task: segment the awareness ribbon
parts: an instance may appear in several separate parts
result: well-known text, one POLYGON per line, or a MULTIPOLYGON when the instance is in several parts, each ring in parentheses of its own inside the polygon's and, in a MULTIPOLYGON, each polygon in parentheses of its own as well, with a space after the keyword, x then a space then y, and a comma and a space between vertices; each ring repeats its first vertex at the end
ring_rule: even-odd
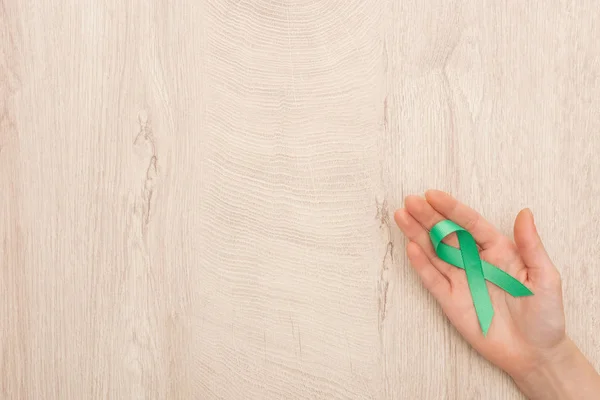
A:
POLYGON ((486 336, 492 320, 494 312, 485 279, 502 289, 514 297, 533 296, 533 292, 516 279, 496 266, 481 260, 476 243, 472 235, 466 230, 450 220, 444 220, 431 227, 430 236, 435 251, 441 260, 465 270, 468 284, 473 302, 482 332, 486 336), (442 243, 443 238, 456 232, 460 249, 442 243))

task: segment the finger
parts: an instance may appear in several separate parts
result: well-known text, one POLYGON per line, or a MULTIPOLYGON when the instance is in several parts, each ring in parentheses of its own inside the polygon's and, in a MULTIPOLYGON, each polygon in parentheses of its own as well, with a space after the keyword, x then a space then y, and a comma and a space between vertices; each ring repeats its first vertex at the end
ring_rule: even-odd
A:
POLYGON ((503 238, 503 235, 490 223, 483 218, 478 212, 459 201, 447 193, 437 190, 430 190, 425 193, 425 198, 430 205, 445 218, 453 221, 470 232, 476 241, 483 249, 488 248, 495 243, 503 238))
MULTIPOLYGON (((447 219, 439 213, 423 198, 418 196, 411 195, 406 197, 405 202, 406 209, 414 218, 417 221, 428 231, 430 231, 434 225, 443 220, 447 219)), ((444 242, 457 248, 458 244, 458 240, 456 239, 456 235, 452 235, 444 239, 444 242)))
POLYGON ((534 223, 533 215, 529 209, 524 209, 517 215, 514 226, 514 239, 522 259, 527 267, 528 275, 532 281, 549 280, 558 278, 558 272, 546 251, 534 223))
POLYGON ((396 223, 409 240, 416 243, 423 251, 430 261, 446 278, 450 280, 453 267, 440 259, 436 254, 430 239, 428 231, 408 213, 406 209, 400 209, 395 212, 394 216, 396 223))
POLYGON ((421 247, 416 242, 409 242, 407 246, 407 254, 411 264, 420 277, 424 286, 434 297, 440 304, 444 304, 451 293, 451 286, 448 280, 443 276, 441 272, 432 265, 429 259, 421 247))

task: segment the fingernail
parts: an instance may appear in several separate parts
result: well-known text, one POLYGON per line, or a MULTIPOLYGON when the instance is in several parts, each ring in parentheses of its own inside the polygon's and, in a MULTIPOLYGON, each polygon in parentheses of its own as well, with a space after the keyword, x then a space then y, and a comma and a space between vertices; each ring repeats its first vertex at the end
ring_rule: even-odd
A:
POLYGON ((531 217, 533 222, 535 222, 535 220, 532 212, 531 209, 527 208, 527 210, 531 217))
POLYGON ((398 214, 399 214, 399 219, 401 222, 406 224, 408 220, 407 215, 407 213, 405 209, 401 209, 398 214))

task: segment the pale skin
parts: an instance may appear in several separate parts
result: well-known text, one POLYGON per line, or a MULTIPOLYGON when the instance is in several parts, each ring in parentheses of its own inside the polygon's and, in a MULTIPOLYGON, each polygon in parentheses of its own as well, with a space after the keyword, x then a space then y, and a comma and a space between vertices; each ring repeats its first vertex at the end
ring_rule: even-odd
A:
MULTIPOLYGON (((395 221, 407 238, 407 253, 411 264, 421 279, 424 286, 440 304, 446 316, 462 336, 485 358, 509 374, 523 393, 530 399, 572 399, 583 400, 600 398, 600 376, 566 333, 560 274, 548 255, 537 231, 531 211, 525 208, 517 215, 514 225, 514 241, 501 233, 478 213, 446 193, 435 190, 426 191, 425 197, 409 196, 405 199, 405 207, 395 211, 395 221), (534 292, 534 296, 515 298, 489 282, 488 288, 495 312, 491 326, 485 338, 482 333, 474 309, 464 271, 440 260, 436 255, 429 238, 429 231, 438 221, 450 219, 469 231, 479 245, 481 258, 509 273, 534 292)), ((453 234, 443 241, 458 248, 457 237, 453 234)))

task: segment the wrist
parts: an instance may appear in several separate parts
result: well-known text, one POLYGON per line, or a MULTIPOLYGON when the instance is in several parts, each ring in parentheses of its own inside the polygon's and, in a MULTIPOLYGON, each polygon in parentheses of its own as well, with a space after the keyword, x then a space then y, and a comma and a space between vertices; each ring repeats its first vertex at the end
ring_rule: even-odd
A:
POLYGON ((538 381, 543 379, 547 379, 554 375, 559 375, 561 370, 565 369, 578 350, 575 345, 569 337, 565 336, 564 339, 550 349, 543 351, 536 350, 535 355, 531 357, 527 367, 510 374, 513 379, 518 385, 525 384, 532 381, 538 381))
POLYGON ((544 353, 539 354, 533 366, 526 372, 512 377, 519 388, 531 399, 587 399, 597 395, 600 388, 600 378, 594 369, 570 338, 566 337, 558 345, 544 353))

